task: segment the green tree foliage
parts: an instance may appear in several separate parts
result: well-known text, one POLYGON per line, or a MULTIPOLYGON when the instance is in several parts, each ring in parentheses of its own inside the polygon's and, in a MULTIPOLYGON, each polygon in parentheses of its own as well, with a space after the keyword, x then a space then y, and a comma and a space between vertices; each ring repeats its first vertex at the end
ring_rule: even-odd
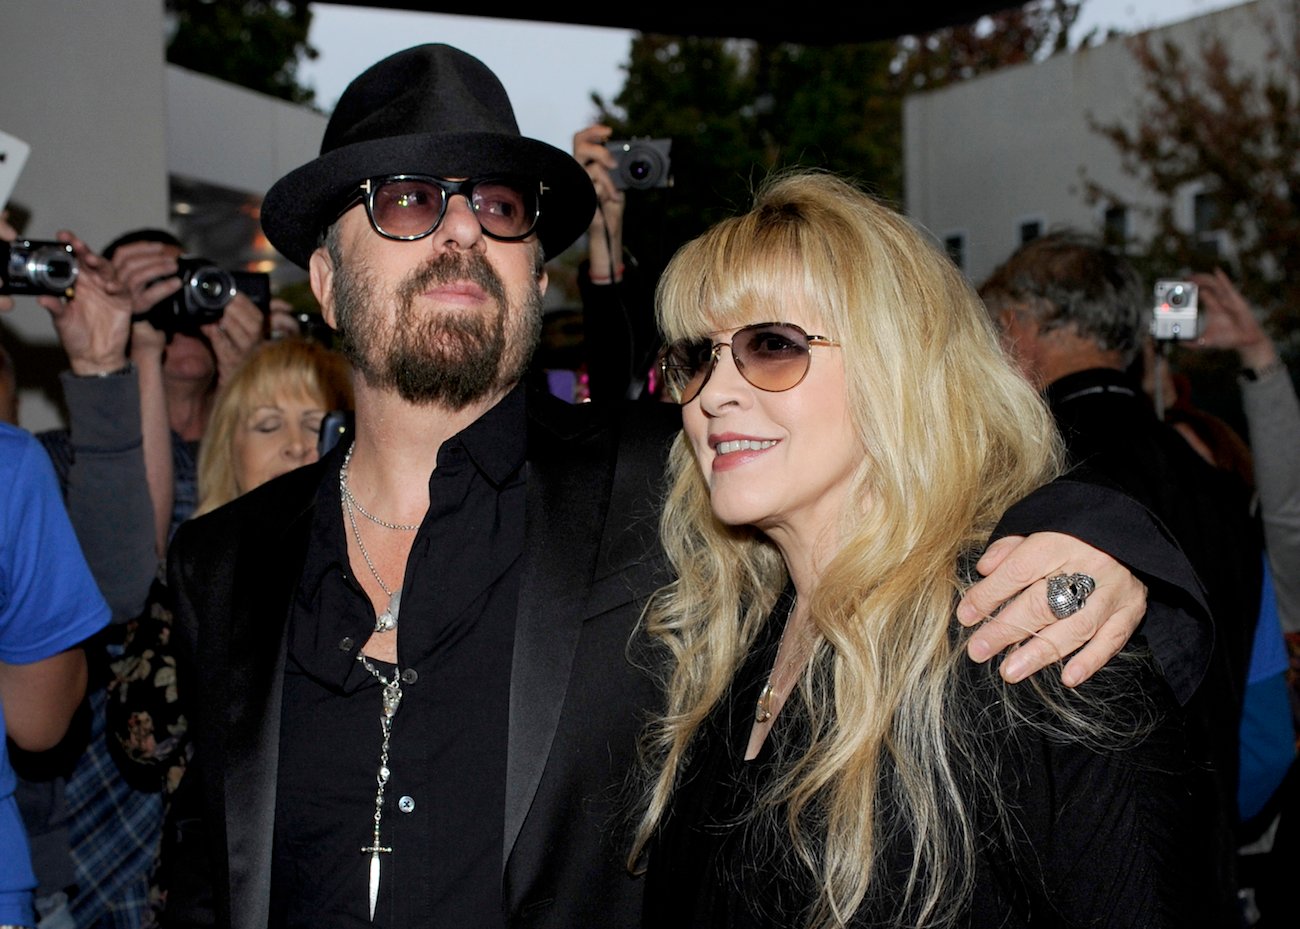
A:
POLYGON ((221 0, 166 0, 169 34, 166 57, 168 62, 292 102, 308 104, 314 100, 314 91, 297 83, 297 71, 300 58, 314 59, 318 53, 307 41, 311 18, 308 0, 244 0, 240 3, 221 0))
POLYGON ((934 89, 1006 66, 1038 60, 1046 55, 1069 51, 1069 32, 1077 20, 1081 6, 1080 0, 1039 0, 1018 8, 1011 8, 982 18, 973 23, 941 29, 923 36, 905 36, 898 40, 895 66, 899 85, 905 92, 934 89))
POLYGON ((609 103, 595 97, 603 121, 615 128, 617 136, 672 137, 675 187, 667 192, 635 192, 625 238, 631 251, 654 269, 679 245, 719 219, 747 206, 757 183, 772 172, 796 166, 824 168, 854 178, 885 200, 898 201, 902 191, 902 98, 905 93, 934 88, 1006 65, 1029 60, 1066 48, 1068 31, 1078 15, 1079 0, 1037 0, 1024 8, 999 12, 972 25, 941 30, 931 35, 880 42, 826 46, 642 35, 632 42, 624 89, 609 103))
MULTIPOLYGON (((1206 250, 1206 241, 1175 218, 1175 203, 1185 196, 1190 184, 1201 184, 1208 199, 1203 205, 1215 228, 1231 245, 1231 262, 1242 291, 1254 304, 1267 309, 1274 333, 1283 338, 1300 336, 1300 196, 1300 31, 1297 26, 1300 2, 1294 2, 1284 23, 1266 17, 1262 23, 1272 45, 1264 60, 1233 61, 1222 39, 1206 34, 1194 49, 1142 35, 1131 40, 1131 50, 1142 71, 1146 102, 1134 123, 1095 125, 1120 151, 1125 170, 1159 196, 1155 206, 1131 205, 1153 220, 1155 233, 1146 247, 1146 264, 1162 270, 1185 267, 1203 270, 1220 259, 1206 250)), ((1113 192, 1091 182, 1088 193, 1097 201, 1124 202, 1113 192)))

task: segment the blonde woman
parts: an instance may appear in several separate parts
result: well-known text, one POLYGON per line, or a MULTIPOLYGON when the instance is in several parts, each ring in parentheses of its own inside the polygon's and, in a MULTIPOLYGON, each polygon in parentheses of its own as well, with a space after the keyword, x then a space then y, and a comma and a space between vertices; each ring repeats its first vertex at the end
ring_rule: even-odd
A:
MULTIPOLYGON (((1202 817, 1187 798, 1190 776, 1176 728, 1177 707, 1145 648, 1131 646, 1092 680, 1070 691, 1051 673, 1014 686, 968 658, 954 608, 1004 511, 1058 474, 1058 438, 1042 402, 1004 358, 977 298, 955 268, 902 218, 838 179, 814 174, 786 177, 764 188, 753 211, 716 227, 677 254, 659 287, 660 323, 671 342, 663 366, 666 387, 683 408, 684 429, 673 449, 661 537, 679 579, 651 602, 647 625, 671 655, 666 713, 650 729, 650 756, 654 763, 633 861, 648 853, 646 923, 650 927, 1188 925, 1206 913, 1194 850, 1202 817)), ((1145 575, 1153 605, 1182 596, 1157 569, 1145 575)))
POLYGON ((206 513, 279 475, 316 461, 321 422, 328 411, 353 408, 350 368, 343 356, 313 341, 294 337, 267 342, 257 348, 220 390, 200 450, 198 464, 199 503, 195 515, 206 513))

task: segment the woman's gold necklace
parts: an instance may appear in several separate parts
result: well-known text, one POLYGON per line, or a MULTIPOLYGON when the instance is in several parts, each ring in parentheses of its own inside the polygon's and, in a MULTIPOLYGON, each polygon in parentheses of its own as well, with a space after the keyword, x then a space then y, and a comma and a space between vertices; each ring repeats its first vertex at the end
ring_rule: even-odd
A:
POLYGON ((774 715, 773 705, 777 696, 777 692, 774 682, 778 668, 781 651, 785 637, 793 618, 797 600, 797 596, 788 611, 779 641, 776 655, 773 666, 756 702, 755 711, 755 723, 760 724, 768 722, 774 715))

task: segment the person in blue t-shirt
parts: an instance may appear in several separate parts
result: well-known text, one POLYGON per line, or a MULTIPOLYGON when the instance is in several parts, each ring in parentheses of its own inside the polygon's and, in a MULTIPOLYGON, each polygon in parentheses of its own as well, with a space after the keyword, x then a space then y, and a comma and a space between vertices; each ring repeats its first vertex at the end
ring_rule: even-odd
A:
MULTIPOLYGON (((0 529, 0 732, 24 750, 40 751, 53 747, 61 738, 84 693, 87 675, 85 657, 78 644, 107 624, 110 612, 90 573, 67 516, 50 462, 39 444, 28 434, 4 423, 0 428, 0 529)), ((0 740, 0 903, 0 925, 35 926, 31 895, 36 883, 29 860, 25 836, 14 798, 15 778, 4 743, 0 740)))

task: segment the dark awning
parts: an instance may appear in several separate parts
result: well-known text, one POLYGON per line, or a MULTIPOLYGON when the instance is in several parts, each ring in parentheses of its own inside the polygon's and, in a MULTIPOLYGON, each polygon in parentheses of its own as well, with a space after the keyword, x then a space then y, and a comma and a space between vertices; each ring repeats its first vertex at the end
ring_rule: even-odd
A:
MULTIPOLYGON (((488 4, 471 12, 476 16, 612 27, 664 34, 747 38, 815 44, 858 42, 926 32, 949 25, 972 22, 981 16, 1016 4, 1007 0, 882 0, 872 3, 852 2, 751 0, 746 3, 712 3, 681 0, 574 0, 551 6, 507 1, 488 4)), ((348 0, 353 5, 466 15, 466 4, 439 3, 428 0, 348 0)))

